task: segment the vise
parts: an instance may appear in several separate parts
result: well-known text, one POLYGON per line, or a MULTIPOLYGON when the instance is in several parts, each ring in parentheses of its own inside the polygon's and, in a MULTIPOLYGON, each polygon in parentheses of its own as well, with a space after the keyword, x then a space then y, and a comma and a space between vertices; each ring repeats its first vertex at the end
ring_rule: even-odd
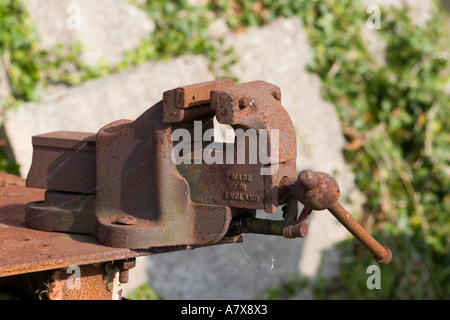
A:
POLYGON ((266 82, 258 81, 234 85, 232 80, 224 79, 180 87, 164 92, 162 99, 135 120, 119 120, 105 126, 95 133, 61 131, 32 136, 33 160, 26 182, 28 187, 46 189, 45 201, 27 203, 25 220, 28 227, 46 231, 90 234, 105 246, 139 249, 213 245, 246 233, 256 233, 283 236, 287 238, 305 237, 308 232, 307 220, 312 211, 328 209, 347 229, 371 251, 378 263, 388 264, 393 256, 388 248, 381 245, 338 203, 339 188, 335 180, 328 174, 306 170, 297 175, 295 130, 287 111, 281 106, 281 88, 266 82), (214 120, 230 127, 235 142, 218 141, 219 131, 214 130, 214 120), (256 216, 257 209, 274 214, 282 205, 282 219, 261 219, 256 216), (305 205, 299 215, 297 201, 305 205))

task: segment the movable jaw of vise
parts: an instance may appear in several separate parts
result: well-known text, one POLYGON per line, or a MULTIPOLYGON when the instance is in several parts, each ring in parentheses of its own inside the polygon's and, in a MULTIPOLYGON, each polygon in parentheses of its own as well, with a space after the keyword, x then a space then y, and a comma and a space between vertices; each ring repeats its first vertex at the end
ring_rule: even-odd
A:
POLYGON ((387 264, 391 259, 390 250, 377 242, 338 204, 339 188, 333 178, 325 173, 304 171, 297 177, 296 160, 296 141, 294 127, 288 114, 281 104, 281 90, 276 86, 263 81, 257 81, 234 85, 232 80, 225 79, 180 87, 164 92, 163 98, 135 120, 119 120, 105 126, 96 133, 60 131, 34 136, 32 165, 27 178, 27 186, 46 189, 45 201, 27 203, 25 220, 28 227, 48 231, 89 234, 106 246, 140 249, 179 246, 205 246, 225 242, 244 233, 257 233, 279 235, 290 238, 307 236, 307 219, 312 210, 327 209, 351 232, 372 251, 378 262, 387 264), (235 143, 226 143, 214 140, 218 133, 214 128, 214 117, 220 123, 231 126, 235 143), (277 206, 283 206, 283 217, 277 221, 256 218, 256 209, 275 214, 277 206), (305 205, 299 216, 296 201, 305 205))

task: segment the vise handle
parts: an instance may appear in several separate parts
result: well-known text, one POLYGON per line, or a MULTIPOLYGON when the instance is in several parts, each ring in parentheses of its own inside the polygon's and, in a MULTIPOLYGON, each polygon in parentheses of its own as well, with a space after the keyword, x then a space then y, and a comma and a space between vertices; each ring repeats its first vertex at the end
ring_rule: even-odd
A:
POLYGON ((339 186, 333 177, 323 172, 313 172, 309 170, 304 170, 299 175, 297 181, 281 188, 280 193, 288 199, 296 200, 302 203, 304 206, 299 218, 291 216, 287 213, 286 221, 288 222, 284 227, 283 234, 288 237, 306 236, 307 232, 306 218, 308 217, 312 210, 323 210, 328 209, 343 226, 371 252, 378 263, 383 264, 388 264, 392 258, 392 254, 389 248, 380 244, 353 218, 341 204, 337 201, 340 193, 339 186))

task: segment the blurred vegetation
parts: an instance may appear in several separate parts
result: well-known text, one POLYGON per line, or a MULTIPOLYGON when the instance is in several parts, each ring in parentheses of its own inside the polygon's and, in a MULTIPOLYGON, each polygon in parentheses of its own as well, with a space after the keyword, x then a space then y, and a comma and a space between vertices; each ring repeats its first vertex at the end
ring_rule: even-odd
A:
POLYGON ((385 63, 377 63, 368 51, 362 33, 369 15, 359 1, 342 0, 336 1, 304 1, 274 2, 260 0, 257 5, 239 1, 215 1, 224 13, 234 17, 229 24, 241 27, 264 24, 278 16, 300 16, 306 28, 314 55, 308 69, 321 77, 323 96, 335 105, 348 141, 345 152, 346 159, 355 172, 357 185, 367 198, 361 220, 372 222, 367 226, 380 242, 388 244, 395 255, 391 265, 382 267, 382 290, 369 290, 366 286, 366 268, 373 263, 372 257, 353 240, 343 244, 344 260, 339 277, 330 282, 323 279, 315 290, 318 298, 336 298, 359 299, 369 298, 424 299, 448 299, 450 295, 450 260, 449 249, 450 227, 450 95, 449 91, 450 67, 447 26, 439 8, 426 26, 420 27, 411 19, 406 10, 390 9, 382 11, 381 29, 374 31, 386 45, 385 63))
POLYGON ((11 88, 13 97, 26 100, 34 100, 38 96, 40 88, 37 84, 42 76, 39 67, 40 52, 37 48, 38 41, 31 21, 26 10, 20 1, 4 0, 0 0, 0 53, 1 61, 6 71, 11 88))
POLYGON ((308 285, 308 279, 305 278, 298 275, 294 275, 296 276, 291 276, 289 280, 273 288, 269 289, 265 295, 260 298, 263 300, 281 300, 288 299, 296 295, 298 291, 305 289, 308 285))
MULTIPOLYGON (((38 39, 21 1, 0 0, 0 56, 6 69, 12 90, 6 106, 14 106, 21 101, 38 100, 43 88, 50 83, 62 83, 76 85, 84 81, 122 70, 149 60, 167 59, 186 54, 202 54, 209 58, 212 69, 218 77, 232 77, 230 68, 237 60, 232 48, 227 46, 223 38, 211 39, 208 31, 212 22, 219 18, 225 20, 231 32, 240 32, 250 26, 263 26, 278 17, 299 16, 306 29, 314 56, 308 68, 322 79, 322 95, 334 104, 339 115, 347 142, 344 152, 347 161, 355 173, 357 185, 367 198, 362 215, 358 217, 380 242, 389 245, 395 257, 390 265, 382 266, 382 290, 369 290, 366 286, 366 268, 373 263, 372 257, 353 240, 346 241, 341 247, 344 256, 339 278, 319 281, 316 291, 318 298, 363 299, 450 299, 450 258, 449 249, 450 227, 450 58, 449 18, 445 19, 445 12, 440 6, 426 26, 418 26, 405 10, 382 8, 380 29, 370 30, 386 48, 383 63, 379 63, 369 52, 363 34, 367 29, 366 22, 370 15, 360 1, 340 0, 245 1, 241 0, 209 0, 204 7, 195 5, 187 1, 137 0, 131 1, 150 14, 156 25, 155 29, 136 50, 126 53, 122 62, 113 66, 104 61, 97 66, 87 66, 80 62, 81 46, 75 44, 69 48, 58 46, 49 52, 38 48, 38 39)), ((282 297, 291 292, 292 285, 283 286, 282 297)))
POLYGON ((129 293, 126 297, 126 299, 133 300, 160 300, 162 299, 154 290, 148 283, 144 283, 129 293))
POLYGON ((388 15, 385 11, 377 35, 386 43, 385 64, 377 64, 369 54, 360 33, 367 19, 363 8, 354 1, 342 1, 325 4, 317 2, 306 11, 304 20, 315 56, 309 69, 321 76, 324 96, 336 105, 348 142, 345 155, 356 175, 356 182, 360 189, 368 198, 363 213, 374 220, 372 228, 381 242, 389 245, 395 256, 392 264, 382 268, 382 273, 385 283, 382 290, 373 291, 353 288, 348 280, 368 276, 363 273, 370 262, 359 257, 350 268, 343 266, 338 287, 350 298, 370 298, 433 299, 450 297, 450 258, 449 251, 450 229, 450 94, 448 90, 450 75, 449 48, 443 48, 440 39, 447 36, 442 18, 437 12, 425 27, 417 26, 405 10, 390 9, 388 15))

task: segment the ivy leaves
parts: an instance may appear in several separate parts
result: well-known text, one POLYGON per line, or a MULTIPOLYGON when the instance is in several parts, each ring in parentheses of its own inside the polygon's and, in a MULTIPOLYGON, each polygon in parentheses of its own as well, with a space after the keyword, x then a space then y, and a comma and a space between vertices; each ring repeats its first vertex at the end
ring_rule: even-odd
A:
POLYGON ((9 79, 13 96, 25 100, 37 100, 42 87, 37 86, 41 78, 39 66, 39 61, 42 55, 36 47, 37 37, 27 12, 19 1, 9 0, 0 0, 0 57, 9 79))

